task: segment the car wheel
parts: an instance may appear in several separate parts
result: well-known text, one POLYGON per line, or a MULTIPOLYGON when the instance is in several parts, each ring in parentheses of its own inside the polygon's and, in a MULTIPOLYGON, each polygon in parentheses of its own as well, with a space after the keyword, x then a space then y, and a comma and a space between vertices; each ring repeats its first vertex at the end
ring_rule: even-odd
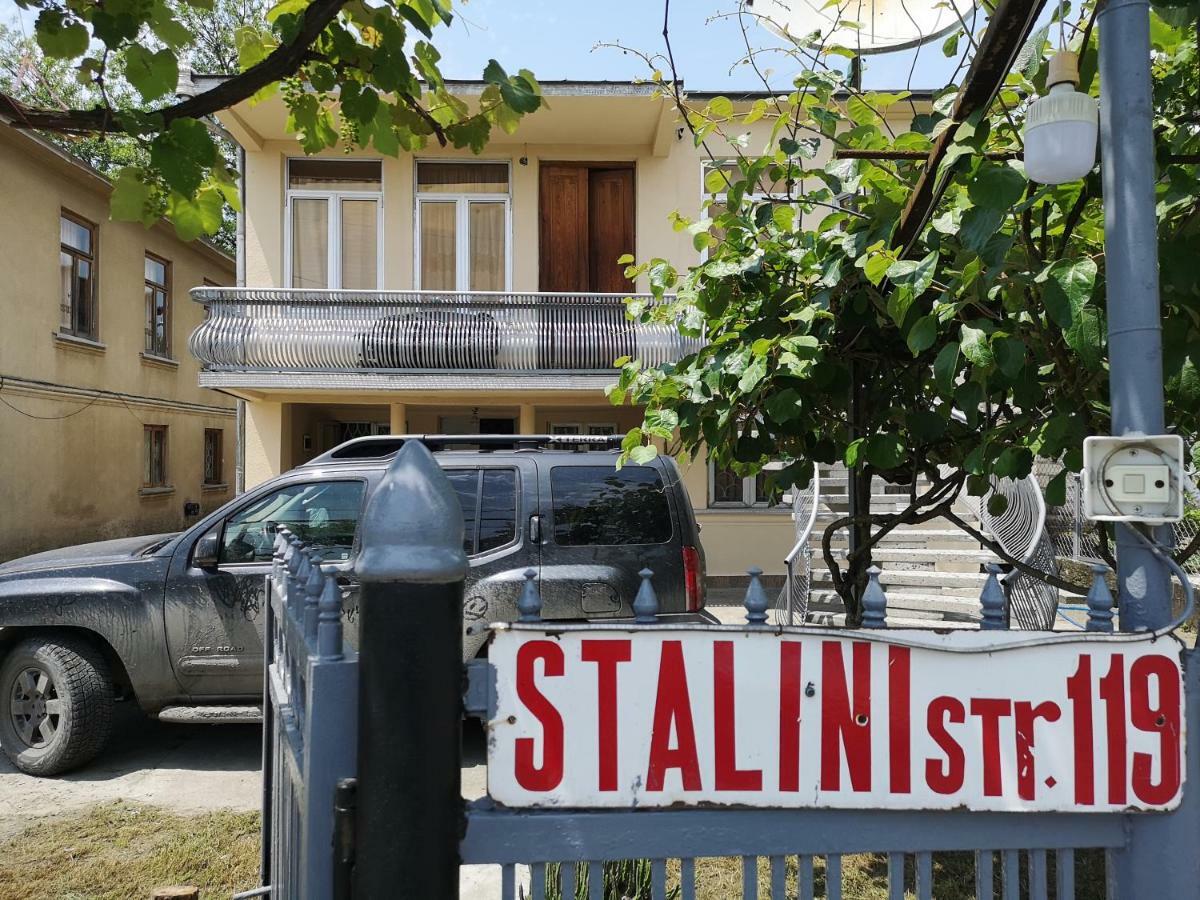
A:
POLYGON ((19 770, 35 776, 53 776, 86 763, 96 756, 108 739, 112 725, 113 692, 109 666, 99 651, 87 641, 69 637, 30 638, 14 646, 0 664, 0 749, 19 770))

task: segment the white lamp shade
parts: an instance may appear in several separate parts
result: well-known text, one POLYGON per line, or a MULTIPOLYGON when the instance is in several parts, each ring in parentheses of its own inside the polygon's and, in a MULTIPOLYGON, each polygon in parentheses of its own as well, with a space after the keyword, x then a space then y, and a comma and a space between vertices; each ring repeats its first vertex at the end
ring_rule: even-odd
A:
POLYGON ((1083 178, 1095 166, 1098 120, 1095 99, 1073 89, 1073 84, 1056 84, 1047 96, 1035 101, 1028 111, 1024 132, 1024 163, 1026 173, 1031 180, 1044 184, 1061 184, 1083 178))

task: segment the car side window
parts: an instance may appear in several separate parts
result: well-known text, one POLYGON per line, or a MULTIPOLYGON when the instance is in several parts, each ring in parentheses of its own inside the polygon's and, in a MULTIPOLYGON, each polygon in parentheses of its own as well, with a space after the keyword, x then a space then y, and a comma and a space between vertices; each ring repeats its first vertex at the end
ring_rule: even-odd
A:
POLYGON ((276 527, 282 524, 320 552, 323 559, 330 561, 348 560, 351 556, 364 493, 362 480, 292 484, 269 493, 239 510, 225 522, 220 551, 220 564, 263 562, 271 559, 276 527))
POLYGON ((554 542, 561 546, 605 546, 667 543, 672 537, 672 520, 663 482, 657 470, 651 467, 628 465, 619 470, 612 466, 556 466, 551 469, 551 484, 554 542))
POLYGON ((463 550, 469 555, 475 555, 505 546, 516 538, 517 498, 517 475, 514 469, 446 469, 446 474, 458 497, 463 512, 464 524, 463 550))

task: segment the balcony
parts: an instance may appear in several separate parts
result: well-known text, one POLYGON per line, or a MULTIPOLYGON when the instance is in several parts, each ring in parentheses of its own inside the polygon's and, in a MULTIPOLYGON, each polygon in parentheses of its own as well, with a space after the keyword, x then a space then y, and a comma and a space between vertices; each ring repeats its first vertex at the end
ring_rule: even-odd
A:
MULTIPOLYGON (((622 294, 484 293, 345 291, 205 287, 192 290, 192 298, 205 306, 207 318, 189 337, 189 349, 202 365, 201 384, 216 387, 437 387, 456 386, 504 388, 529 386, 594 388, 612 381, 615 360, 628 355, 653 366, 676 361, 700 346, 668 325, 635 323, 627 318, 622 294)), ((653 304, 649 295, 636 295, 653 304)))

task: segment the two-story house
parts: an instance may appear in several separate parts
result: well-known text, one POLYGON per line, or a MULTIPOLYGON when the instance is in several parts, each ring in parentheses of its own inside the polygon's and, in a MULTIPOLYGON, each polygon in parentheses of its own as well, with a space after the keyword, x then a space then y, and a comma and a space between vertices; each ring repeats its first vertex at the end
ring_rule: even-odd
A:
POLYGON ((236 437, 234 398, 198 385, 199 365, 187 351, 187 336, 200 324, 205 310, 188 299, 187 289, 199 285, 227 285, 235 281, 234 260, 207 242, 182 242, 165 222, 146 230, 140 223, 109 221, 110 183, 96 170, 37 136, 0 125, 0 189, 6 214, 0 218, 0 524, 0 561, 43 549, 106 538, 177 530, 233 496, 236 437))
MULTIPOLYGON (((654 363, 674 361, 689 348, 672 328, 635 325, 624 316, 623 298, 645 287, 628 283, 619 256, 665 257, 682 269, 698 259, 688 234, 671 229, 670 212, 699 216, 707 155, 683 129, 671 104, 654 98, 653 85, 610 82, 544 82, 548 107, 522 120, 514 135, 496 131, 481 156, 436 146, 394 159, 366 151, 306 157, 286 128, 287 112, 278 98, 222 112, 221 122, 245 149, 245 288, 194 292, 210 315, 190 343, 202 366, 200 383, 246 400, 245 464, 247 485, 258 483, 357 435, 380 433, 622 433, 641 421, 640 409, 611 406, 603 389, 615 380, 613 361, 627 354, 654 363)), ((702 528, 710 576, 734 575, 752 564, 778 573, 794 538, 787 510, 767 507, 761 481, 715 470, 703 460, 679 461, 702 528)), ((458 81, 451 88, 469 100, 484 85, 458 81)), ((766 144, 770 124, 759 122, 752 140, 766 144)), ((214 79, 194 75, 197 89, 211 87, 214 79)))

